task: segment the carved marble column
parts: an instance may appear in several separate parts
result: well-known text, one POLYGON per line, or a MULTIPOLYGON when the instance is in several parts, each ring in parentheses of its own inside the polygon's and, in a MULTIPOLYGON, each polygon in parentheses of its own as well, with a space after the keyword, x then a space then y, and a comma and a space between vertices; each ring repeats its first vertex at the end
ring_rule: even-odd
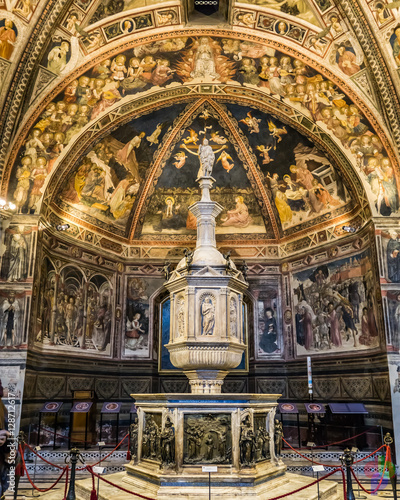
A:
POLYGON ((213 177, 200 177, 199 182, 202 192, 202 199, 189 207, 197 219, 197 241, 195 251, 183 258, 165 285, 170 292, 171 305, 170 340, 167 346, 174 366, 181 368, 189 379, 192 392, 198 394, 220 394, 223 380, 230 371, 239 365, 246 347, 244 340, 242 314, 243 293, 248 285, 231 260, 223 256, 216 247, 215 228, 216 224, 215 219, 223 209, 218 203, 211 201, 209 192, 214 181, 213 177))

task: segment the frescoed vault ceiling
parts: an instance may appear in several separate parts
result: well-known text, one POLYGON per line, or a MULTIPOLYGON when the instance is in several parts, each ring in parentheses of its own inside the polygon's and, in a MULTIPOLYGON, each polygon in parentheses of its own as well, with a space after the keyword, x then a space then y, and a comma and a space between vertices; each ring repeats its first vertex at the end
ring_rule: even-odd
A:
POLYGON ((187 208, 200 197, 195 180, 199 164, 197 153, 199 144, 207 138, 215 153, 213 198, 225 207, 217 222, 217 238, 220 244, 269 242, 282 243, 327 231, 320 241, 344 236, 340 228, 346 223, 361 225, 373 217, 395 216, 399 210, 398 184, 400 131, 399 122, 400 13, 396 3, 361 0, 267 0, 221 3, 217 17, 194 12, 190 3, 176 1, 122 0, 31 3, 7 0, 0 9, 0 69, 3 75, 0 165, 1 169, 1 194, 16 205, 19 214, 40 214, 45 224, 67 221, 72 225, 68 236, 77 237, 84 230, 126 244, 189 244, 195 240, 196 221, 187 208))

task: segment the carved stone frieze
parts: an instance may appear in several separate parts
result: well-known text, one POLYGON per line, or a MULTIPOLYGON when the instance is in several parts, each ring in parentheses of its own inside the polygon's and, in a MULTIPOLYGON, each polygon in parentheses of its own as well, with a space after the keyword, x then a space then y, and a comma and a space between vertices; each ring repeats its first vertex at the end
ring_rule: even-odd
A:
POLYGON ((39 375, 37 378, 37 392, 41 395, 49 399, 55 398, 57 396, 62 394, 65 386, 65 376, 57 376, 39 375))
POLYGON ((96 379, 95 384, 95 389, 96 393, 99 397, 104 399, 108 399, 112 397, 117 393, 119 384, 117 379, 96 379))
POLYGON ((68 381, 68 388, 70 392, 77 390, 90 390, 93 388, 94 384, 94 380, 91 378, 70 378, 68 381))
POLYGON ((34 374, 27 373, 25 377, 24 386, 24 397, 29 398, 34 396, 36 384, 37 376, 34 374))
POLYGON ((382 376, 374 376, 373 379, 373 384, 377 395, 380 400, 383 401, 387 400, 389 397, 389 389, 390 389, 388 376, 384 375, 382 376))
POLYGON ((225 380, 223 385, 222 386, 222 392, 225 393, 242 393, 246 391, 247 389, 247 385, 246 380, 225 380))
POLYGON ((298 399, 306 399, 308 396, 308 389, 307 380, 303 380, 289 379, 288 387, 289 389, 289 397, 294 397, 298 399))
POLYGON ((362 400, 367 397, 372 397, 372 392, 373 394, 371 379, 370 377, 343 377, 341 380, 343 389, 348 396, 353 399, 358 400, 362 400))
POLYGON ((161 390, 166 393, 184 393, 189 392, 189 384, 188 380, 173 380, 169 379, 169 380, 162 379, 161 382, 161 390))
POLYGON ((133 393, 146 393, 150 392, 151 384, 151 380, 143 378, 136 378, 138 379, 123 380, 121 388, 122 397, 130 396, 133 393))
POLYGON ((282 394, 282 397, 286 397, 287 392, 286 387, 286 379, 267 379, 261 378, 257 379, 257 384, 258 392, 269 394, 282 394))
POLYGON ((313 385, 315 391, 322 399, 329 400, 340 395, 340 379, 332 377, 326 378, 314 378, 313 385))

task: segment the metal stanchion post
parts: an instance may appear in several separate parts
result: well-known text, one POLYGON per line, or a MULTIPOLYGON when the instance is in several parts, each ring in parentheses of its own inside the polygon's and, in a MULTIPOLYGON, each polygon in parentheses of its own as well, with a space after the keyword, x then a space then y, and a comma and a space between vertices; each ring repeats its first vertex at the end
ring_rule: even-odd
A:
POLYGON ((218 467, 216 466, 203 466, 202 468, 202 472, 207 472, 208 474, 208 483, 209 489, 208 487, 209 493, 209 500, 211 500, 211 472, 216 472, 218 471, 218 467))
MULTIPOLYGON (((18 435, 18 449, 21 456, 24 451, 25 437, 25 433, 21 430, 18 435), (22 449, 22 453, 21 452, 22 449)), ((15 475, 15 479, 14 500, 17 500, 18 494, 18 490, 20 478, 21 477, 20 475, 16 473, 15 475)), ((22 457, 20 457, 18 461, 22 462, 22 457)))
MULTIPOLYGON (((357 488, 357 494, 356 499, 359 500, 365 499, 368 498, 364 495, 361 495, 360 485, 358 483, 357 488)), ((355 447, 353 447, 351 451, 354 453, 354 457, 356 460, 357 462, 357 454, 359 450, 355 447)))
POLYGON ((344 453, 340 458, 342 465, 346 467, 346 474, 347 496, 347 500, 355 500, 354 492, 353 491, 351 473, 351 467, 354 461, 354 458, 352 453, 349 448, 344 449, 344 453))
MULTIPOLYGON (((33 483, 35 484, 36 473, 37 463, 37 454, 35 454, 34 466, 33 483)), ((37 496, 39 496, 39 494, 35 495, 36 490, 32 487, 32 497, 37 496)), ((40 446, 36 446, 35 449, 36 453, 37 452, 41 450, 40 446)))
MULTIPOLYGON (((394 500, 397 500, 397 480, 396 467, 393 463, 389 463, 388 465, 388 469, 391 485, 392 485, 393 495, 394 500)), ((384 442, 386 446, 391 446, 393 442, 393 438, 391 437, 390 433, 386 433, 384 438, 384 442)), ((394 453, 393 456, 395 456, 394 453)))
MULTIPOLYGON (((316 472, 317 476, 316 475, 317 481, 319 480, 319 472, 324 472, 325 469, 323 465, 314 465, 316 466, 312 466, 313 472, 316 472)), ((318 481, 317 483, 317 496, 318 500, 320 499, 320 489, 319 482, 318 481)))
MULTIPOLYGON (((98 442, 99 452, 99 466, 101 466, 101 449, 105 446, 105 442, 101 441, 98 442)), ((97 494, 99 498, 99 494, 100 476, 100 472, 98 476, 97 487, 97 494)))
POLYGON ((75 487, 75 482, 76 466, 79 460, 83 465, 84 461, 80 453, 79 449, 73 447, 70 451, 70 456, 65 458, 65 464, 71 465, 71 469, 69 489, 67 495, 66 500, 76 500, 75 487))

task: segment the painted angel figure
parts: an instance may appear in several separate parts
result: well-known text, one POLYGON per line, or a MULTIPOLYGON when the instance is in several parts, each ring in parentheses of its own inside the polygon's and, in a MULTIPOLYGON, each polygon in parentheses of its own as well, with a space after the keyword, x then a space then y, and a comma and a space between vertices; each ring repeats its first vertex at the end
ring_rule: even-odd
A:
POLYGON ((211 132, 211 141, 217 144, 226 144, 227 140, 225 137, 221 136, 220 136, 218 131, 214 132, 211 132))
POLYGON ((185 164, 187 157, 183 151, 179 151, 174 157, 177 161, 172 164, 178 169, 181 169, 185 164))
POLYGON ((162 125, 163 124, 159 123, 156 128, 151 135, 146 137, 147 141, 152 145, 160 143, 159 142, 159 137, 162 129, 162 125))
POLYGON ((251 112, 248 112, 246 118, 245 118, 239 121, 244 123, 248 126, 250 134, 255 133, 259 133, 260 130, 259 125, 260 121, 261 123, 261 119, 258 119, 252 116, 251 112))
POLYGON ((188 132, 189 132, 189 136, 188 137, 183 139, 183 141, 185 144, 194 143, 192 144, 197 144, 198 140, 198 134, 195 130, 191 129, 189 129, 188 132))
POLYGON ((269 121, 268 126, 270 133, 275 140, 275 144, 274 149, 276 149, 276 144, 282 141, 282 135, 284 135, 288 133, 286 128, 284 125, 282 128, 278 128, 273 122, 269 121))
POLYGON ((221 155, 220 156, 217 161, 217 162, 221 161, 221 163, 224 169, 229 173, 232 168, 234 167, 234 163, 229 163, 229 159, 233 161, 232 157, 225 151, 222 151, 221 155))
POLYGON ((273 161, 275 160, 269 156, 269 152, 272 148, 272 145, 268 146, 260 145, 256 148, 262 153, 259 155, 263 157, 263 159, 262 163, 264 164, 268 164, 273 161))

